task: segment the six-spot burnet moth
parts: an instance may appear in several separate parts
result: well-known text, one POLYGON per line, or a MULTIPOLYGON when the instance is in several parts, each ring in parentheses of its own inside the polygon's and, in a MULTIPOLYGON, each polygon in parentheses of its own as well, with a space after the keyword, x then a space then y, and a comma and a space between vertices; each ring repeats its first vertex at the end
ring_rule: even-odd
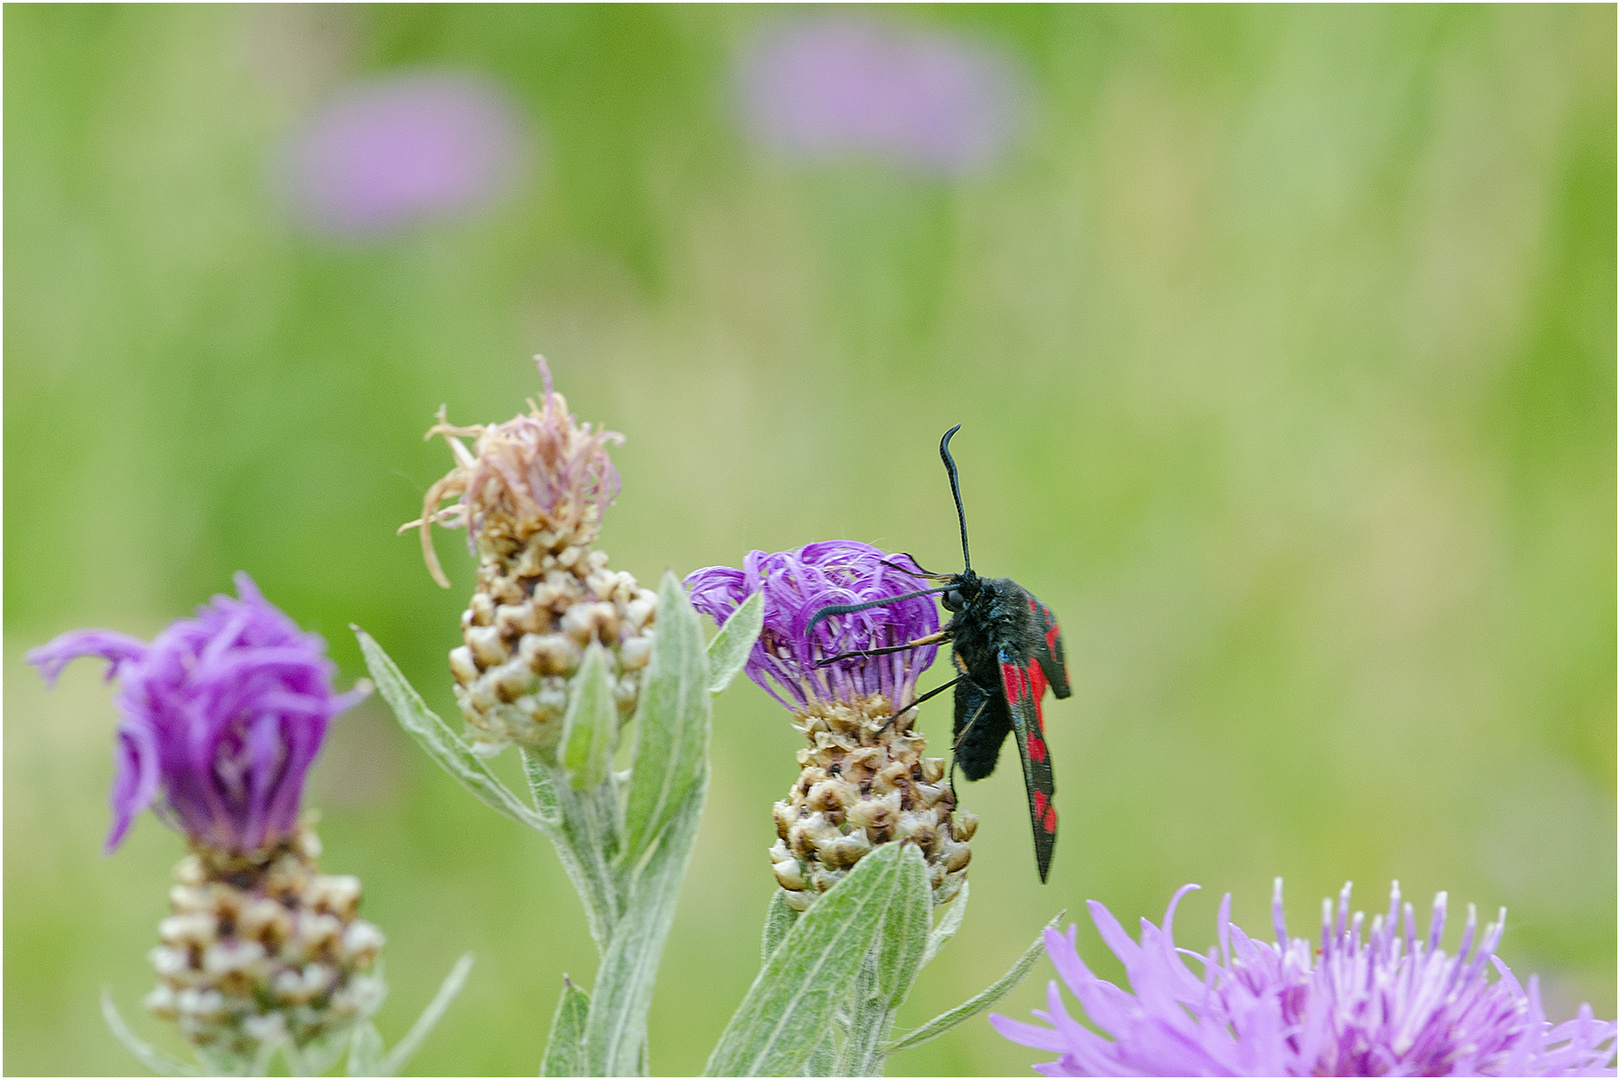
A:
POLYGON ((972 571, 957 469, 947 447, 959 424, 943 434, 939 451, 948 473, 959 519, 965 570, 949 575, 927 572, 909 555, 917 576, 944 582, 940 586, 879 601, 823 607, 812 617, 807 633, 823 619, 918 596, 940 593, 943 606, 954 614, 939 633, 902 645, 829 657, 823 665, 854 657, 899 651, 949 640, 958 677, 912 701, 908 709, 954 685, 955 689, 954 762, 971 781, 991 774, 1009 731, 1015 736, 1023 769, 1040 879, 1046 881, 1055 845, 1057 822, 1050 752, 1044 733, 1042 701, 1048 686, 1059 699, 1070 696, 1061 631, 1052 611, 1011 578, 982 578, 972 571))

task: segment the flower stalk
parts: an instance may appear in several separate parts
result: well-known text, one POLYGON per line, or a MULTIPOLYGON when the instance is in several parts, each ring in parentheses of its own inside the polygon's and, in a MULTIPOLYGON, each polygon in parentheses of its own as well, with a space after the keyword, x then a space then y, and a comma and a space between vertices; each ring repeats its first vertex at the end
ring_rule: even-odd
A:
POLYGON ((475 592, 462 619, 462 643, 449 654, 455 693, 467 726, 465 737, 433 713, 375 641, 355 628, 372 675, 405 729, 450 773, 486 804, 548 837, 582 901, 601 962, 590 991, 565 978, 542 1067, 550 1075, 640 1075, 647 1067, 647 1018, 653 983, 707 792, 711 697, 732 681, 758 632, 757 609, 705 647, 695 612, 675 577, 667 573, 655 595, 629 575, 608 570, 608 555, 592 546, 620 481, 606 450, 623 437, 574 420, 541 359, 545 396, 506 424, 453 427, 441 418, 428 435, 444 435, 455 459, 454 468, 427 492, 422 515, 402 528, 421 528, 425 558, 436 581, 447 583, 427 536, 430 524, 466 529, 478 564, 475 592), (515 744, 521 755, 529 790, 521 797, 492 774, 485 759, 515 744), (626 769, 615 769, 630 722, 636 726, 626 769))

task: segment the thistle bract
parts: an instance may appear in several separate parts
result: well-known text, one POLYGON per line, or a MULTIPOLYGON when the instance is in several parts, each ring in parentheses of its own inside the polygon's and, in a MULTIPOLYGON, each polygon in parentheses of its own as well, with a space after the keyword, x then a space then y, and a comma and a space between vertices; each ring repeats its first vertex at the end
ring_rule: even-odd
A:
POLYGON ((548 755, 555 751, 568 701, 570 683, 593 640, 606 648, 621 723, 634 713, 642 672, 651 654, 657 595, 640 587, 633 575, 608 569, 608 554, 592 548, 604 511, 619 491, 619 476, 606 451, 623 436, 576 422, 561 394, 554 393, 544 360, 536 357, 546 386, 542 403, 529 400, 529 412, 501 424, 458 427, 446 423, 444 409, 428 435, 443 435, 457 464, 426 493, 422 516, 401 529, 420 528, 425 559, 436 581, 448 588, 429 536, 429 524, 466 528, 478 562, 476 591, 462 617, 463 644, 449 653, 457 699, 480 752, 494 754, 513 742, 548 755), (470 451, 461 438, 474 438, 470 451))
POLYGON ((67 632, 27 655, 50 685, 75 657, 94 656, 108 661, 108 678, 121 682, 115 704, 121 716, 116 754, 118 770, 111 796, 113 822, 105 845, 110 852, 121 843, 137 813, 156 802, 159 815, 197 845, 223 852, 242 853, 264 850, 291 839, 298 830, 300 801, 306 774, 322 743, 330 719, 370 693, 367 685, 339 695, 332 691, 333 666, 320 636, 303 633, 287 616, 265 600, 246 573, 235 576, 239 599, 220 595, 198 609, 197 618, 176 620, 150 643, 106 629, 67 632))
POLYGON ((1044 1075, 1613 1075, 1615 1023, 1597 1021, 1583 1004, 1577 1019, 1555 1026, 1545 1021, 1535 976, 1525 990, 1495 953, 1505 925, 1505 910, 1481 932, 1472 904, 1456 956, 1439 949, 1446 918, 1446 893, 1437 895, 1426 938, 1416 937, 1412 906, 1392 887, 1388 912, 1374 917, 1369 930, 1362 912, 1350 916, 1348 883, 1335 905, 1324 899, 1320 941, 1287 937, 1278 878, 1272 902, 1276 944, 1251 938, 1229 921, 1230 893, 1222 900, 1217 919, 1218 946, 1202 957, 1174 945, 1173 921, 1176 905, 1194 884, 1176 891, 1160 927, 1142 919, 1140 941, 1133 941, 1102 904, 1088 903, 1100 936, 1125 966, 1130 993, 1095 976, 1076 952, 1076 929, 1046 931, 1047 954, 1099 1033, 1069 1017, 1056 981, 1049 983, 1047 1011, 1034 1013, 1050 1028, 991 1015, 995 1028, 1010 1040, 1062 1055, 1035 1068, 1044 1075), (1189 969, 1183 955, 1200 962, 1201 970, 1189 969))
POLYGON ((971 854, 968 843, 978 823, 971 813, 953 817, 956 796, 945 781, 943 759, 923 757, 927 739, 912 729, 916 679, 935 658, 936 646, 926 645, 879 655, 857 655, 827 663, 834 655, 903 645, 940 629, 934 601, 921 596, 825 619, 807 633, 814 615, 824 607, 889 599, 917 591, 917 579, 877 547, 852 541, 829 541, 781 553, 750 552, 741 569, 711 566, 687 576, 694 607, 723 624, 747 596, 764 591, 763 629, 745 667, 748 676, 790 710, 809 745, 796 752, 801 772, 788 797, 774 805, 778 839, 769 852, 775 876, 789 903, 801 911, 834 885, 876 844, 910 841, 924 853, 936 902, 943 903, 959 891, 971 854))

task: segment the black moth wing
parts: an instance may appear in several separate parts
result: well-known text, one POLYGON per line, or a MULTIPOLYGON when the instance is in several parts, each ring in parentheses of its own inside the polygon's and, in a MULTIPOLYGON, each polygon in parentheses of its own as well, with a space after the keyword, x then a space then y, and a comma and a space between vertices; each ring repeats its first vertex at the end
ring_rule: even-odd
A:
POLYGON ((1049 608, 1025 590, 1030 611, 1033 617, 1033 653, 1056 697, 1060 699, 1069 697, 1071 692, 1066 665, 1063 640, 1058 622, 1049 608))
POLYGON ((1019 749, 1030 813, 1039 876, 1042 882, 1046 881, 1055 846, 1057 818, 1054 802, 1055 787, 1049 751, 1044 735, 1041 701, 1048 683, 1045 668, 1038 658, 1008 644, 998 654, 1004 702, 1019 749))
POLYGON ((953 736, 953 749, 955 760, 968 780, 979 780, 989 775, 995 768, 1001 747, 1013 724, 1000 688, 987 691, 979 686, 970 675, 965 674, 957 683, 954 691, 955 705, 953 736))

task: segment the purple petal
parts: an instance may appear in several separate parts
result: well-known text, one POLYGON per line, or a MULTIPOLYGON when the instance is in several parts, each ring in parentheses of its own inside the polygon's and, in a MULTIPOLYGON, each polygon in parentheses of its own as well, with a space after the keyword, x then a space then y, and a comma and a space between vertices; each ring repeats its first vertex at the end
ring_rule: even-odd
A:
POLYGON ((292 214, 314 231, 353 236, 376 234, 424 219, 461 213, 489 202, 514 179, 524 156, 523 124, 509 98, 484 78, 462 74, 417 72, 352 86, 328 101, 294 133, 284 155, 282 173, 292 214))
POLYGON ((286 838, 296 830, 302 785, 332 716, 364 696, 369 686, 335 696, 330 685, 334 669, 318 636, 306 634, 263 598, 249 577, 237 575, 238 598, 217 596, 198 608, 196 617, 172 622, 150 645, 103 630, 64 635, 35 653, 42 673, 49 679, 75 656, 94 655, 108 659, 121 685, 114 702, 122 716, 117 753, 118 770, 111 796, 113 821, 107 842, 109 852, 121 843, 134 817, 163 793, 160 816, 199 843, 230 850, 251 851, 286 838))

